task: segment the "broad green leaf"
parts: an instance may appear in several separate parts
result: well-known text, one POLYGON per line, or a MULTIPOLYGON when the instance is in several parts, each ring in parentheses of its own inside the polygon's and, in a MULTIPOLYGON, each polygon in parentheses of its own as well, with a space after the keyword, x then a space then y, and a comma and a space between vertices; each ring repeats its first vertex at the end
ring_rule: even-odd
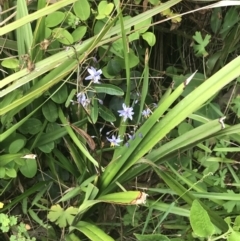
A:
POLYGON ((112 11, 114 7, 114 4, 113 3, 109 3, 106 1, 101 1, 98 6, 98 16, 97 14, 96 19, 103 19, 111 14, 112 11))
POLYGON ((58 111, 57 106, 53 101, 49 100, 46 104, 44 104, 42 108, 42 112, 45 118, 50 122, 55 122, 57 120, 58 116, 58 111))
POLYGON ((93 84, 94 88, 97 93, 103 93, 116 96, 120 96, 124 95, 124 93, 122 89, 114 85, 108 84, 93 84))
POLYGON ((20 64, 19 65, 19 60, 14 58, 10 58, 12 59, 7 59, 2 61, 1 64, 3 67, 11 69, 18 69, 20 64))
POLYGON ((149 18, 143 21, 142 22, 135 25, 134 28, 138 33, 142 34, 146 32, 150 26, 151 25, 152 17, 149 18))
POLYGON ((181 135, 188 132, 189 131, 193 129, 193 126, 191 124, 184 122, 182 123, 178 126, 178 134, 181 135))
POLYGON ((0 178, 4 178, 6 174, 6 169, 4 167, 0 167, 0 178))
POLYGON ((212 31, 216 34, 219 30, 221 26, 222 20, 222 10, 219 6, 219 8, 214 8, 212 11, 211 18, 210 22, 212 31))
POLYGON ((83 21, 87 20, 90 16, 90 6, 88 0, 80 0, 76 2, 75 1, 73 8, 74 12, 79 19, 83 21))
POLYGON ((49 92, 54 95, 50 97, 55 103, 60 104, 64 103, 67 99, 68 96, 68 92, 66 84, 62 85, 63 84, 58 84, 54 86, 49 90, 49 92))
POLYGON ((94 125, 97 121, 98 117, 98 101, 97 99, 93 99, 92 101, 91 114, 90 112, 91 117, 90 122, 93 122, 94 125))
POLYGON ((50 153, 54 148, 54 142, 50 142, 50 143, 40 146, 36 146, 43 152, 46 153, 50 153))
POLYGON ((229 8, 224 18, 224 22, 220 31, 220 33, 222 36, 222 38, 225 38, 234 25, 239 21, 239 17, 238 12, 236 8, 237 7, 232 7, 230 8, 229 8))
POLYGON ((10 177, 11 178, 15 178, 17 175, 16 170, 14 168, 10 169, 11 168, 6 168, 5 171, 6 176, 10 177))
POLYGON ((74 226, 71 227, 74 229, 76 229, 83 233, 86 236, 91 240, 94 241, 113 241, 115 240, 108 235, 101 229, 99 228, 95 225, 84 221, 80 221, 74 226))
POLYGON ((139 61, 139 59, 133 52, 129 52, 131 53, 128 53, 129 59, 129 68, 132 68, 138 65, 139 61))
POLYGON ((36 175, 37 171, 37 163, 35 159, 25 159, 24 162, 25 160, 25 165, 24 165, 19 168, 21 172, 24 176, 28 178, 32 178, 36 175))
POLYGON ((114 122, 116 121, 116 117, 115 116, 109 109, 102 105, 99 105, 99 114, 105 121, 110 122, 114 122))
POLYGON ((25 163, 24 158, 20 158, 22 157, 14 159, 14 161, 19 167, 25 165, 25 163))
POLYGON ((160 2, 160 0, 149 0, 149 4, 150 3, 155 6, 159 4, 160 2))
POLYGON ((114 76, 118 75, 122 69, 121 67, 121 63, 120 63, 119 59, 114 59, 116 58, 112 59, 108 62, 107 67, 107 71, 109 75, 114 76))
POLYGON ((240 239, 240 232, 236 231, 233 230, 231 234, 227 237, 227 241, 239 241, 240 239))
POLYGON ((11 143, 9 147, 9 150, 8 150, 10 154, 14 154, 19 152, 25 145, 25 139, 17 139, 12 142, 11 143))
POLYGON ((87 30, 87 27, 85 26, 81 26, 77 28, 72 32, 72 35, 74 42, 80 41, 85 35, 87 30))
POLYGON ((35 118, 29 118, 21 127, 20 125, 19 131, 23 133, 24 134, 30 134, 34 135, 38 133, 41 130, 42 126, 42 122, 39 120, 35 118))
POLYGON ((46 17, 45 22, 46 27, 50 28, 53 27, 57 26, 58 25, 64 20, 65 14, 63 12, 57 11, 55 12, 54 12, 50 14, 46 17))
POLYGON ((150 45, 148 46, 152 46, 151 47, 155 45, 156 41, 156 39, 155 34, 154 34, 151 32, 146 32, 142 34, 142 38, 150 45))
POLYGON ((58 205, 53 205, 50 210, 49 214, 47 215, 48 219, 52 222, 54 222, 61 228, 65 227, 68 225, 66 224, 71 225, 72 221, 73 221, 74 217, 78 212, 78 208, 71 207, 71 206, 65 210, 59 205, 57 204, 58 205))
POLYGON ((138 40, 140 36, 138 32, 135 32, 131 34, 128 36, 128 41, 131 42, 135 40, 138 40))
POLYGON ((105 22, 102 20, 97 20, 95 25, 94 26, 94 34, 96 35, 100 33, 103 29, 105 25, 105 22))
POLYGON ((53 38, 57 39, 60 43, 67 45, 69 45, 73 44, 74 40, 73 42, 73 38, 72 36, 68 31, 63 28, 56 28, 52 30, 52 32, 53 38))
POLYGON ((190 214, 190 223, 194 233, 198 236, 201 237, 205 237, 205 238, 209 237, 214 234, 215 230, 215 228, 211 221, 209 216, 207 212, 201 205, 197 200, 194 200, 191 207, 190 214))
POLYGON ((104 11, 104 14, 107 16, 109 16, 111 13, 114 7, 114 4, 112 3, 108 3, 104 11))
POLYGON ((138 241, 170 241, 170 240, 167 236, 159 234, 150 234, 146 235, 136 234, 134 232, 134 234, 136 237, 138 241))
MULTIPOLYGON (((136 56, 132 50, 130 50, 129 54, 128 52, 129 64, 129 68, 132 68, 139 64, 139 58, 136 56)), ((125 63, 124 59, 120 57, 116 57, 116 60, 117 58, 120 64, 121 62, 121 67, 125 69, 126 69, 125 63)))

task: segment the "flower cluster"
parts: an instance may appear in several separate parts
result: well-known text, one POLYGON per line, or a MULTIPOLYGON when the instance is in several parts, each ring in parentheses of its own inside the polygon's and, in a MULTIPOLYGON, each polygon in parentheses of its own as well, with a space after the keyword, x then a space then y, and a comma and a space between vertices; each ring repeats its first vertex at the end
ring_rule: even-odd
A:
POLYGON ((112 144, 110 146, 114 147, 115 146, 119 146, 119 143, 123 141, 119 138, 121 137, 117 137, 117 138, 113 135, 112 134, 112 138, 108 138, 107 136, 107 140, 112 144))
POLYGON ((102 74, 102 70, 101 69, 97 70, 93 67, 91 67, 86 70, 88 71, 90 75, 85 78, 85 80, 91 80, 94 82, 92 83, 100 84, 99 79, 100 81, 101 76, 100 75, 102 74))
POLYGON ((148 118, 150 116, 151 112, 151 111, 148 107, 147 109, 142 111, 142 115, 146 118, 148 118))
POLYGON ((117 111, 121 114, 119 114, 120 117, 124 117, 123 118, 124 123, 127 119, 128 118, 132 120, 133 113, 134 115, 133 108, 131 107, 127 107, 123 102, 123 110, 117 111))
POLYGON ((87 107, 90 102, 90 101, 87 97, 85 93, 81 92, 77 94, 77 102, 83 106, 85 109, 87 107))

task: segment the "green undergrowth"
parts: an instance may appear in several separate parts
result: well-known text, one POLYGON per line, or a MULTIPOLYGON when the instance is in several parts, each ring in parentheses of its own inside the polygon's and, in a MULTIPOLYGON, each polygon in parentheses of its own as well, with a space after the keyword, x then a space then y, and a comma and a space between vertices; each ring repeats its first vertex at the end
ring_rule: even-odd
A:
POLYGON ((0 240, 7 241, 52 241, 111 240, 166 241, 221 240, 238 241, 240 237, 239 173, 240 129, 239 117, 240 113, 239 86, 240 60, 239 7, 236 1, 214 3, 205 1, 200 3, 171 0, 162 2, 158 0, 142 1, 94 1, 90 0, 34 1, 3 1, 0 19, 1 66, 0 71, 0 191, 0 240))

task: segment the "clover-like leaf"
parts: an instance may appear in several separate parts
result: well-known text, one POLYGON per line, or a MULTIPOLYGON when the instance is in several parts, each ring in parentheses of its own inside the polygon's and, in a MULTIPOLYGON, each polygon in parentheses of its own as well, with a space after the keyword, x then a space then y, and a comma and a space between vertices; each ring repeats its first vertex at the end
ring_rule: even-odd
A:
POLYGON ((66 227, 66 226, 71 224, 73 220, 75 215, 77 214, 78 210, 77 208, 71 207, 70 207, 65 210, 59 205, 53 205, 47 217, 51 222, 55 222, 60 228, 66 227))

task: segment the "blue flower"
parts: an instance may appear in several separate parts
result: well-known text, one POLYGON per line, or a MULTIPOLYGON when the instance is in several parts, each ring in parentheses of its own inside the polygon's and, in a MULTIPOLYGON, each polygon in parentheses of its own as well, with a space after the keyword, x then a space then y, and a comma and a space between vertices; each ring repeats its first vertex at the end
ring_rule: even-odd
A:
POLYGON ((86 96, 84 93, 81 92, 77 94, 77 102, 83 106, 83 107, 87 107, 90 102, 90 101, 86 96))
POLYGON ((146 118, 148 118, 150 116, 151 112, 151 111, 148 107, 147 109, 142 111, 142 115, 146 118))
POLYGON ((120 118, 122 115, 124 123, 127 119, 128 118, 132 120, 133 113, 134 115, 133 108, 131 107, 126 107, 126 106, 123 102, 123 110, 117 111, 121 114, 119 114, 120 118))
POLYGON ((110 147, 111 146, 115 147, 113 146, 119 146, 119 143, 123 141, 119 138, 121 137, 116 138, 113 134, 112 137, 113 138, 108 138, 107 136, 107 140, 111 143, 110 147))
POLYGON ((93 67, 91 67, 86 70, 88 71, 90 75, 85 78, 85 80, 91 80, 94 82, 92 83, 97 83, 97 84, 101 83, 99 81, 101 77, 100 75, 102 74, 102 70, 101 69, 97 70, 93 67))

